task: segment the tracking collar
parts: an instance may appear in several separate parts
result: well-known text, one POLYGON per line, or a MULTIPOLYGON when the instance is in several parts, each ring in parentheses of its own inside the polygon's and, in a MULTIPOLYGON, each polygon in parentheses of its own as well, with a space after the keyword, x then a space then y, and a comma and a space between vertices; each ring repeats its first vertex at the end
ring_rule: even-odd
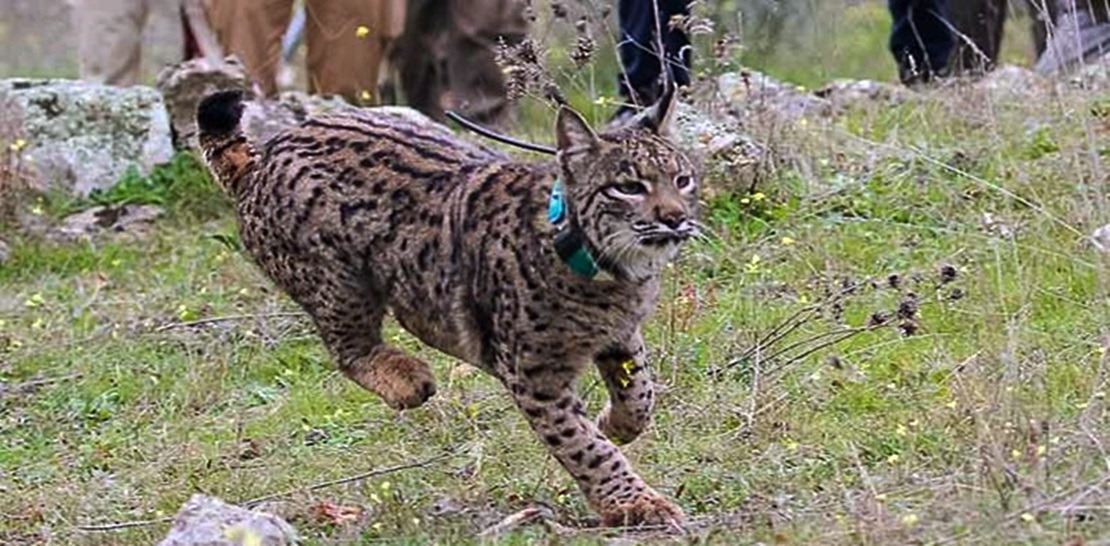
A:
POLYGON ((548 219, 550 223, 558 228, 554 241, 554 247, 561 260, 575 273, 586 278, 602 280, 612 280, 612 276, 601 268, 588 248, 585 235, 575 218, 567 214, 567 207, 562 180, 557 178, 552 187, 548 209, 548 219))

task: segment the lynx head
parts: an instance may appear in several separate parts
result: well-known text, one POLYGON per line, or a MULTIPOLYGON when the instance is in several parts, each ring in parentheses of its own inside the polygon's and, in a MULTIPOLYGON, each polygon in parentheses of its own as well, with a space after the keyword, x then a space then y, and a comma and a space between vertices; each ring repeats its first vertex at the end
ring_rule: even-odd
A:
POLYGON ((558 159, 569 212, 582 229, 590 249, 601 264, 607 264, 635 279, 645 278, 658 272, 664 264, 675 256, 681 244, 697 234, 697 173, 694 163, 667 139, 668 124, 674 105, 674 91, 672 87, 658 102, 622 126, 599 134, 593 131, 580 115, 565 106, 559 110, 556 124, 558 159))

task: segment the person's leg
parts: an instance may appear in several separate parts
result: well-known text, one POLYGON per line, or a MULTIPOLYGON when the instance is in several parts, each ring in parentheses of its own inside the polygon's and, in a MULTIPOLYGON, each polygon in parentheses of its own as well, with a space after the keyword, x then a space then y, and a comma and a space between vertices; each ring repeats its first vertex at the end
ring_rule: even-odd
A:
POLYGON ((373 104, 376 100, 378 79, 384 38, 387 34, 386 0, 307 0, 306 5, 308 24, 306 30, 307 60, 309 79, 309 92, 314 93, 339 95, 352 104, 373 104))
POLYGON ((619 50, 623 71, 619 79, 619 91, 626 104, 617 115, 651 104, 659 94, 660 77, 662 73, 657 30, 661 30, 665 61, 671 80, 681 86, 689 84, 690 43, 684 31, 670 27, 671 18, 689 14, 689 1, 683 0, 620 0, 618 7, 620 34, 619 50), (657 1, 659 12, 654 10, 657 1))
POLYGON ((677 16, 689 16, 689 0, 659 0, 660 7, 663 12, 660 22, 664 35, 664 44, 667 64, 672 81, 680 87, 689 85, 690 81, 689 70, 692 50, 688 36, 683 30, 670 27, 670 21, 677 16))
POLYGON ((948 18, 957 33, 956 39, 955 52, 950 62, 953 73, 980 73, 993 69, 997 62, 1003 37, 1004 25, 1008 10, 1008 0, 964 0, 949 4, 948 18))
POLYGON ((80 78, 91 82, 109 85, 124 86, 134 85, 138 81, 141 64, 141 50, 142 34, 148 12, 145 0, 78 0, 74 2, 73 18, 78 40, 80 78))
POLYGON ((403 34, 405 25, 407 4, 406 0, 385 0, 386 25, 382 41, 383 45, 381 66, 377 88, 379 96, 379 101, 383 104, 398 104, 399 76, 399 71, 396 64, 397 56, 394 51, 403 34))
POLYGON ((525 38, 528 26, 524 16, 525 3, 519 0, 452 0, 450 11, 450 35, 446 51, 446 73, 450 97, 447 106, 477 122, 495 126, 504 124, 510 112, 510 104, 507 97, 506 80, 501 68, 496 61, 496 50, 499 43, 515 46, 525 38))
POLYGON ((655 21, 655 12, 651 7, 650 0, 620 0, 618 5, 619 31, 620 40, 618 44, 622 70, 619 81, 620 94, 626 103, 633 105, 651 104, 652 96, 644 96, 653 94, 651 87, 657 80, 660 73, 660 67, 652 45, 655 21))
POLYGON ((404 31, 390 54, 392 63, 397 69, 401 90, 406 104, 438 122, 445 119, 440 99, 446 87, 445 71, 442 67, 447 33, 447 6, 440 0, 409 0, 406 7, 404 31))
POLYGON ((1106 0, 1055 0, 1055 10, 1054 17, 1045 47, 1037 62, 1035 69, 1042 74, 1052 74, 1058 72, 1069 72, 1081 66, 1086 62, 1104 55, 1110 52, 1110 2, 1106 0))
POLYGON ((253 80, 258 83, 267 97, 277 94, 276 76, 281 60, 281 41, 292 14, 293 0, 212 0, 206 3, 206 11, 209 22, 225 52, 238 57, 253 80))
POLYGON ((944 73, 955 42, 950 23, 947 19, 947 0, 888 0, 888 5, 893 19, 889 47, 899 66, 899 77, 904 84, 910 84, 928 81, 937 75, 944 73))
POLYGON ((183 46, 183 60, 186 61, 203 56, 199 44, 199 43, 189 21, 184 4, 178 5, 178 16, 182 26, 183 46))

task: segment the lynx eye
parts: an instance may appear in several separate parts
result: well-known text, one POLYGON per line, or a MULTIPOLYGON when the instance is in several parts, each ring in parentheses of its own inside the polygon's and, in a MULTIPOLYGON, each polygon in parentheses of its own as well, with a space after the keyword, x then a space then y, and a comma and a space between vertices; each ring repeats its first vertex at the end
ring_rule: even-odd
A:
POLYGON ((678 190, 683 191, 689 189, 694 185, 694 181, 693 177, 686 175, 680 175, 675 178, 674 182, 675 186, 678 190))
POLYGON ((637 181, 630 181, 612 185, 610 188, 613 192, 622 196, 633 196, 637 197, 647 194, 648 190, 646 185, 637 181))

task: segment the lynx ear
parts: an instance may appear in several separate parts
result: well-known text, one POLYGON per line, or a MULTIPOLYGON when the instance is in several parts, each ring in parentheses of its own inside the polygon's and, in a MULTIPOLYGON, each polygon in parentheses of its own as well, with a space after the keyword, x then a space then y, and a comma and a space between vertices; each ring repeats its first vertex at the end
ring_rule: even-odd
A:
POLYGON ((635 118, 633 123, 656 134, 662 135, 668 132, 676 103, 675 99, 677 87, 673 82, 668 82, 663 85, 662 93, 657 102, 645 110, 635 118))
POLYGON ((566 106, 561 106, 558 111, 556 123, 557 149, 561 153, 574 154, 595 149, 599 146, 599 140, 597 135, 585 120, 577 112, 566 106))

